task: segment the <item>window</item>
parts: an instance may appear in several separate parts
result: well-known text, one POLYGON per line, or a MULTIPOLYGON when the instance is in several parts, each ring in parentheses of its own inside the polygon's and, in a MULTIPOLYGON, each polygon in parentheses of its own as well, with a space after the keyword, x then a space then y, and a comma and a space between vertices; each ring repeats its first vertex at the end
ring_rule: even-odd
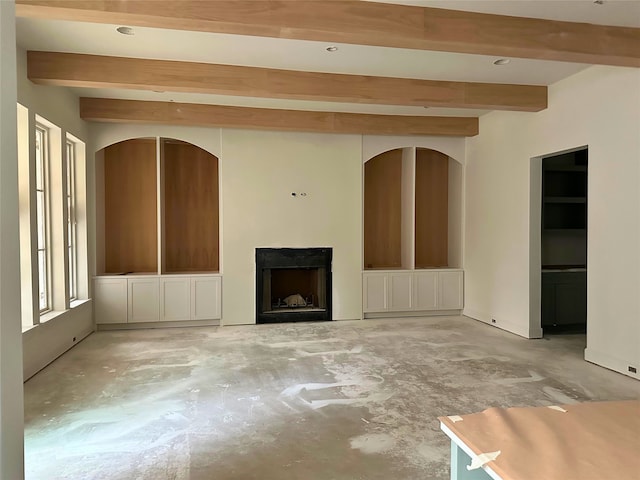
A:
POLYGON ((76 199, 76 185, 75 181, 76 171, 76 159, 75 155, 76 147, 75 143, 67 138, 66 145, 66 195, 67 217, 67 234, 68 266, 68 276, 67 280, 69 296, 69 301, 77 300, 77 242, 76 199))
POLYGON ((38 275, 39 311, 42 313, 51 310, 51 291, 49 225, 48 172, 49 149, 48 138, 48 131, 40 125, 36 125, 35 153, 36 185, 36 219, 38 275))
POLYGON ((83 305, 89 294, 88 282, 86 196, 86 148, 83 141, 37 114, 30 113, 28 108, 18 104, 17 112, 18 128, 18 174, 20 245, 20 288, 23 331, 63 315, 69 310, 83 305))

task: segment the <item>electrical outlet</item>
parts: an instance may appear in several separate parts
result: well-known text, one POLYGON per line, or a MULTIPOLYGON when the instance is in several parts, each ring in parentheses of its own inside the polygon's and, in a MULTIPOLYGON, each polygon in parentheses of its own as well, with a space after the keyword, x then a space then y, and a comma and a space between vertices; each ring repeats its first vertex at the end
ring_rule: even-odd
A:
POLYGON ((632 366, 628 366, 628 371, 635 374, 636 372, 637 374, 637 368, 632 366))

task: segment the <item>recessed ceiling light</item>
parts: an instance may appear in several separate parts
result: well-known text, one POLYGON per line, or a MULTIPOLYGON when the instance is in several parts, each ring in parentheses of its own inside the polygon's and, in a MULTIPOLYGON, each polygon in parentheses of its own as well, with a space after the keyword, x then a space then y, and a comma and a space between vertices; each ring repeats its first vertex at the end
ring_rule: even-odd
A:
POLYGON ((496 60, 492 63, 495 65, 499 65, 498 66, 509 64, 511 60, 506 58, 501 58, 496 60))
POLYGON ((135 35, 135 32, 133 28, 124 26, 120 26, 115 30, 119 33, 125 35, 135 35))
POLYGON ((330 52, 334 52, 338 51, 338 47, 336 46, 330 46, 326 48, 326 51, 330 52))

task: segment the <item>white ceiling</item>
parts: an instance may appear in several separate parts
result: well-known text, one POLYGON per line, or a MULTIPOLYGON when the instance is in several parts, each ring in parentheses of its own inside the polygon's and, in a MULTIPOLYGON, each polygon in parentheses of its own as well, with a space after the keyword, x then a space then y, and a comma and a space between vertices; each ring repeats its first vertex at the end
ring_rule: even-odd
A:
MULTIPOLYGON (((510 64, 496 67, 492 62, 498 57, 343 44, 335 43, 339 50, 329 54, 326 42, 304 41, 135 27, 135 36, 123 36, 115 31, 117 25, 95 24, 50 20, 17 18, 18 45, 23 49, 81 53, 254 66, 284 69, 440 80, 550 85, 585 68, 582 64, 536 60, 512 59, 510 64)), ((640 26, 640 1, 609 0, 603 5, 596 5, 590 0, 544 1, 540 0, 466 1, 416 1, 387 2, 524 16, 616 25, 640 26)), ((453 115, 476 116, 486 112, 481 110, 451 109, 286 100, 197 94, 107 89, 72 89, 80 96, 203 103, 271 108, 408 115, 453 115)))
POLYGON ((388 3, 466 11, 564 21, 632 27, 640 27, 640 1, 634 0, 603 0, 603 4, 597 4, 592 0, 384 0, 380 3, 388 3))

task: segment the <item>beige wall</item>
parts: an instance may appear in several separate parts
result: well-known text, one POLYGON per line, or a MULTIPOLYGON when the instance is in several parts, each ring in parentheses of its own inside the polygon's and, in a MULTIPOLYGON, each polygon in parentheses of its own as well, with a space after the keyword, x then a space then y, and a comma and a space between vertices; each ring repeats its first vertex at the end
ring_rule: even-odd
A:
POLYGON ((334 135, 224 130, 222 134, 222 217, 224 232, 222 239, 223 283, 223 325, 255 323, 255 247, 333 247, 333 320, 358 319, 362 317, 361 294, 362 222, 361 137, 353 135, 334 135), (291 196, 292 192, 305 192, 306 196, 291 196))
POLYGON ((465 314, 486 322, 496 319, 497 326, 523 336, 537 336, 539 329, 538 291, 539 273, 531 260, 539 249, 539 234, 536 242, 535 223, 530 227, 530 211, 540 197, 530 194, 530 186, 540 179, 532 165, 533 158, 582 146, 589 146, 588 207, 588 336, 585 357, 593 362, 632 376, 627 370, 627 365, 640 366, 640 70, 594 66, 556 84, 549 88, 549 109, 535 114, 495 112, 480 118, 480 135, 467 141, 465 236, 465 314))

